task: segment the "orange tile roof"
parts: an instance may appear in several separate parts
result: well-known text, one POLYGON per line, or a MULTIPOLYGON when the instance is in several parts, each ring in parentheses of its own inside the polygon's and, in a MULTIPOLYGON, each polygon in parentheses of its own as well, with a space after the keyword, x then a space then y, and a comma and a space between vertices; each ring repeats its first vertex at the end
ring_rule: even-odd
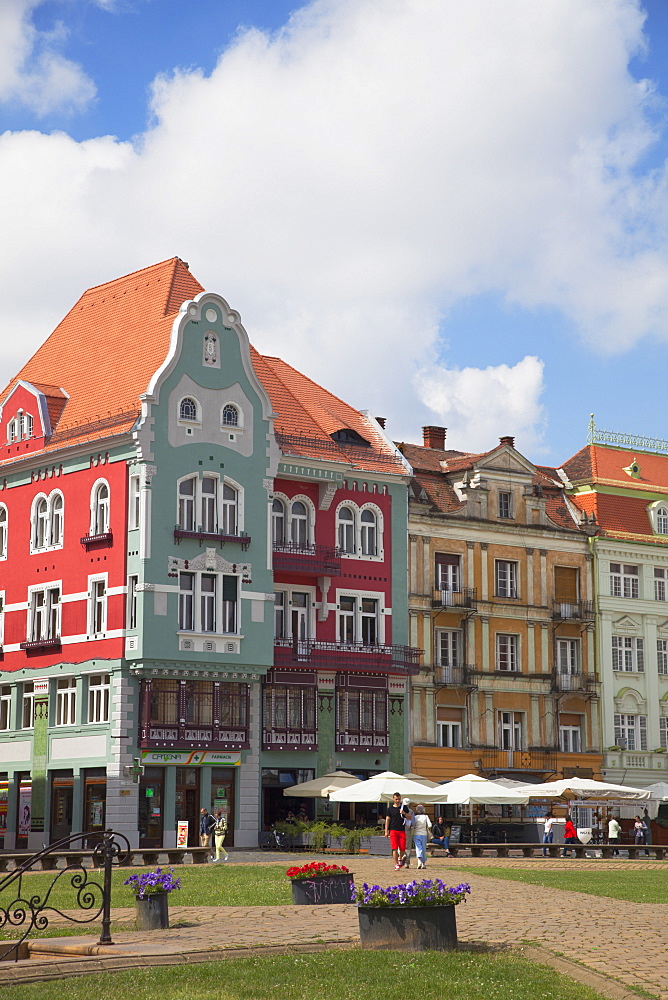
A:
POLYGON ((596 520, 603 534, 612 537, 621 537, 632 536, 664 544, 668 544, 668 536, 658 536, 654 534, 647 510, 648 502, 646 498, 621 496, 607 493, 574 494, 571 499, 578 508, 596 516, 596 520))
POLYGON ((452 462, 463 459, 466 464, 470 464, 468 453, 452 450, 447 450, 436 449, 404 442, 396 442, 397 446, 415 470, 439 473, 443 472, 442 462, 447 462, 449 470, 452 462))
POLYGON ((668 455, 657 454, 648 452, 636 452, 625 449, 595 444, 584 447, 564 464, 562 469, 573 483, 587 483, 620 486, 629 489, 662 492, 668 492, 668 455), (622 470, 631 466, 635 461, 640 468, 639 478, 631 477, 622 470))
MULTIPOLYGON (((29 382, 45 394, 54 433, 42 451, 48 452, 89 440, 99 440, 131 430, 140 409, 140 398, 167 354, 174 318, 183 303, 204 290, 183 261, 176 257, 87 290, 44 343, 0 395, 1 404, 19 379, 29 382)), ((359 412, 278 358, 263 357, 252 349, 252 361, 277 413, 276 430, 287 439, 281 446, 292 454, 345 462, 356 468, 406 475, 406 468, 382 434, 359 412), (356 432, 370 447, 335 443, 329 435, 345 427, 356 432)), ((0 448, 0 464, 15 459, 3 458, 0 448)))

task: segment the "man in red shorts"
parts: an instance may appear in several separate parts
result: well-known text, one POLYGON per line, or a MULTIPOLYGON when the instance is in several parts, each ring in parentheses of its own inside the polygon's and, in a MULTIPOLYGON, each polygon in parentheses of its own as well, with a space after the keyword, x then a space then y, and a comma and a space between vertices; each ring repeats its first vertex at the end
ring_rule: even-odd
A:
POLYGON ((403 866, 403 859, 406 847, 406 840, 404 818, 402 811, 400 793, 393 793, 393 804, 388 806, 385 819, 385 836, 389 837, 392 854, 395 864, 395 870, 400 870, 403 866))

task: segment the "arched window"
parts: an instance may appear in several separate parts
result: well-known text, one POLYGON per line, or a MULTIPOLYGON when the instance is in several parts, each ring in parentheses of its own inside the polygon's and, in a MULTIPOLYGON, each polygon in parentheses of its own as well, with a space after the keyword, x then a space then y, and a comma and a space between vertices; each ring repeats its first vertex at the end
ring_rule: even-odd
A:
POLYGON ((369 509, 365 509, 361 512, 360 519, 360 546, 362 554, 368 556, 377 556, 377 539, 378 535, 376 517, 375 513, 369 509))
POLYGON ((8 519, 7 510, 4 505, 0 505, 0 559, 5 559, 7 556, 7 537, 8 519))
POLYGON ((237 491, 225 482, 223 486, 222 503, 222 524, 221 528, 223 534, 232 535, 237 535, 237 508, 238 498, 237 491))
POLYGON ((355 521, 353 511, 347 507, 341 507, 338 512, 337 518, 338 524, 338 543, 340 552, 350 554, 355 552, 355 521))
POLYGON ((17 437, 17 419, 15 418, 8 422, 7 427, 7 440, 9 444, 15 441, 17 437))
POLYGON ((191 531, 195 530, 195 506, 196 478, 193 476, 184 480, 179 483, 178 494, 178 524, 181 529, 185 531, 191 531))
POLYGON ((282 500, 275 498, 272 504, 272 542, 274 546, 283 546, 285 543, 285 507, 282 500))
POLYGON ((222 413, 222 422, 223 426, 231 426, 235 427, 239 426, 239 412, 236 406, 232 404, 228 404, 224 406, 222 413))
POLYGON ((196 401, 190 397, 186 397, 181 400, 179 408, 179 419, 187 421, 197 421, 198 417, 198 410, 196 401))
POLYGON ((101 535, 109 532, 109 488, 107 482, 103 482, 94 487, 91 506, 92 512, 91 534, 95 535, 101 535))
POLYGON ((51 502, 49 536, 49 544, 52 546, 61 546, 63 537, 63 496, 59 493, 52 495, 51 502))
POLYGON ((41 497, 37 502, 35 509, 34 536, 34 548, 39 549, 45 548, 48 543, 48 505, 45 497, 41 497))
POLYGON ((656 519, 657 533, 662 534, 668 534, 668 509, 665 507, 658 507, 656 514, 656 519))
POLYGON ((301 547, 306 547, 309 543, 309 536, 308 513, 306 505, 301 501, 296 501, 292 503, 291 512, 291 541, 294 546, 301 547))

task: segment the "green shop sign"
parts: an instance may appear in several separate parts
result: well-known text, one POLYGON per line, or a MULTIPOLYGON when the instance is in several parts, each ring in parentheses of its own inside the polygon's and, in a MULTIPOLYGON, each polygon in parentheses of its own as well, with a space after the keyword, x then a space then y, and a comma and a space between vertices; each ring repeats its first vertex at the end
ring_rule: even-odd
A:
POLYGON ((150 751, 142 751, 142 765, 167 765, 190 766, 212 765, 225 766, 238 766, 241 762, 241 752, 223 752, 210 750, 192 751, 148 750, 150 751))

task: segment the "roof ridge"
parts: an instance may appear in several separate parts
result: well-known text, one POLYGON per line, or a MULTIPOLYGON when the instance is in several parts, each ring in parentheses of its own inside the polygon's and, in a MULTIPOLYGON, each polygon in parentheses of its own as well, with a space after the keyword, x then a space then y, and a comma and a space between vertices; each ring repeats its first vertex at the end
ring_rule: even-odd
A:
POLYGON ((153 271, 170 263, 176 264, 176 262, 180 262, 189 270, 188 265, 177 256, 175 256, 148 266, 138 269, 134 271, 110 280, 88 288, 83 292, 81 298, 90 293, 95 292, 110 285, 116 285, 137 277, 138 276, 153 271))

